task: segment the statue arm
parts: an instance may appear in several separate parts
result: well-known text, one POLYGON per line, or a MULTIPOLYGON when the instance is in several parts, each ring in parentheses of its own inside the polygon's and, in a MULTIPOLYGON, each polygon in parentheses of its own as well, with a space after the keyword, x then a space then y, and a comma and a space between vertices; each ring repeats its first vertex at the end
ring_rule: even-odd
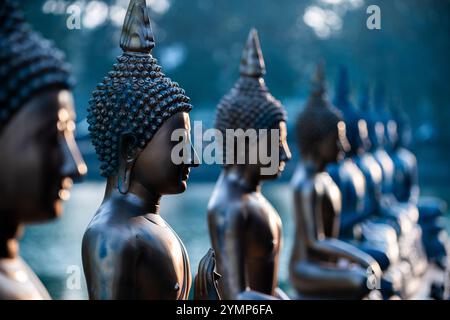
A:
POLYGON ((222 282, 224 300, 225 299, 252 300, 273 300, 278 298, 255 291, 247 288, 245 278, 245 248, 243 244, 245 243, 244 237, 247 212, 252 209, 243 206, 230 206, 226 216, 223 228, 218 228, 223 230, 220 235, 217 235, 217 245, 220 251, 220 255, 216 252, 217 259, 221 265, 221 278, 217 281, 222 282))
POLYGON ((312 249, 322 254, 338 258, 346 259, 353 263, 357 264, 364 268, 372 268, 373 272, 377 275, 381 275, 381 270, 378 264, 372 257, 353 246, 337 239, 328 238, 316 241, 312 249))
POLYGON ((274 294, 277 299, 282 300, 290 300, 289 296, 280 288, 278 286, 275 290, 274 294))
POLYGON ((245 254, 243 245, 244 241, 244 235, 245 217, 246 213, 243 207, 231 204, 224 216, 214 220, 220 220, 220 222, 210 220, 210 225, 209 229, 213 231, 212 236, 213 245, 216 255, 217 262, 220 266, 220 272, 222 277, 220 280, 223 290, 222 294, 224 299, 235 299, 239 293, 245 291, 246 287, 245 282, 245 265, 244 258, 245 254))
POLYGON ((347 230, 351 228, 355 225, 365 220, 367 215, 361 214, 358 212, 344 212, 346 213, 341 213, 340 218, 340 228, 344 230, 347 230))
POLYGON ((411 188, 410 199, 413 203, 417 204, 419 199, 420 190, 418 182, 418 172, 417 161, 414 155, 412 154, 413 159, 413 163, 411 172, 411 188))
POLYGON ((135 261, 136 244, 135 237, 128 237, 129 241, 124 238, 110 237, 104 236, 111 231, 104 226, 88 227, 83 237, 82 244, 82 261, 90 300, 98 300, 134 299, 134 286, 129 284, 135 284, 134 277, 136 273, 134 259, 135 261))

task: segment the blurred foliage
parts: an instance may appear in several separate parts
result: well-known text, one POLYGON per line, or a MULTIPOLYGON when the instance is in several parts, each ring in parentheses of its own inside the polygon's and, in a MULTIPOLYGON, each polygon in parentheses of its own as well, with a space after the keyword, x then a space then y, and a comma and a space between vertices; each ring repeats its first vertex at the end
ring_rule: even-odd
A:
MULTIPOLYGON (((185 55, 181 64, 172 69, 166 69, 166 73, 183 86, 197 108, 214 108, 218 101, 230 88, 238 76, 238 67, 241 51, 249 29, 254 26, 258 29, 267 66, 267 82, 274 95, 282 100, 307 96, 309 80, 314 64, 322 57, 327 63, 327 71, 332 82, 339 66, 343 64, 348 65, 355 89, 365 82, 385 81, 391 93, 401 97, 405 108, 417 124, 425 119, 431 120, 449 136, 447 124, 449 118, 450 85, 447 77, 450 71, 449 55, 450 49, 450 0, 375 0, 365 3, 360 7, 342 14, 342 28, 325 39, 318 38, 313 30, 303 22, 303 15, 309 6, 314 5, 339 10, 337 6, 330 5, 331 0, 193 0, 189 1, 169 0, 170 7, 163 13, 151 12, 157 45, 153 55, 161 60, 165 48, 181 46, 185 55), (382 30, 367 30, 366 25, 368 4, 380 5, 382 16, 382 30)), ((65 50, 73 66, 78 83, 75 93, 80 117, 84 117, 89 95, 97 83, 110 69, 120 51, 119 42, 120 28, 108 21, 95 29, 68 30, 66 26, 67 15, 44 14, 42 8, 45 0, 22 0, 28 20, 46 36, 54 39, 61 48, 65 50)), ((116 0, 103 1, 113 6, 116 0)))

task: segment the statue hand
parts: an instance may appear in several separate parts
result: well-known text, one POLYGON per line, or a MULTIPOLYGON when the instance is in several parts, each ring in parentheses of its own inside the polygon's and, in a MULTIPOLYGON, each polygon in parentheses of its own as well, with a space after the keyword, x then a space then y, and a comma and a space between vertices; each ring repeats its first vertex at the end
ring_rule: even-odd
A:
POLYGON ((221 276, 216 272, 216 266, 215 253, 213 249, 209 249, 207 253, 201 260, 199 264, 198 271, 194 281, 195 284, 194 297, 195 300, 221 300, 220 296, 218 292, 217 283, 221 276))

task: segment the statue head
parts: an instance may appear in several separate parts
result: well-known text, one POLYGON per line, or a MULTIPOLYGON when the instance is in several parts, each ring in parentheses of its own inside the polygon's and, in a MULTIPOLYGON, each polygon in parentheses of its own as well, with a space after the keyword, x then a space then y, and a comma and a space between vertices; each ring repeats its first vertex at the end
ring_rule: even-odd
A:
POLYGON ((371 91, 369 85, 363 85, 360 90, 359 108, 361 112, 362 118, 365 122, 367 137, 365 140, 366 150, 375 150, 381 145, 384 138, 384 127, 383 123, 379 121, 378 115, 374 112, 373 107, 373 103, 371 97, 371 91))
POLYGON ((75 122, 75 114, 71 90, 73 82, 63 55, 53 44, 31 29, 13 3, 9 1, 1 1, 0 8, 0 148, 1 155, 0 160, 0 225, 4 226, 9 223, 13 226, 18 224, 46 220, 58 216, 62 210, 61 202, 69 197, 69 190, 73 181, 87 172, 87 168, 82 159, 74 138, 75 122))
POLYGON ((281 103, 271 95, 264 81, 265 65, 257 32, 254 28, 249 34, 243 53, 240 65, 240 77, 230 92, 225 95, 218 105, 215 120, 215 128, 220 131, 225 139, 230 139, 231 135, 226 131, 233 130, 247 132, 255 129, 257 133, 256 143, 251 143, 249 138, 245 140, 245 162, 240 165, 237 158, 239 151, 235 148, 240 143, 234 143, 232 147, 227 148, 224 141, 223 152, 225 167, 239 166, 253 172, 262 179, 272 179, 277 177, 284 168, 285 162, 289 160, 291 156, 286 139, 286 113, 281 103), (257 151, 265 142, 269 144, 267 148, 267 154, 271 159, 278 158, 280 163, 273 174, 261 174, 261 168, 272 165, 263 163, 257 151), (278 138, 276 143, 271 143, 273 136, 278 131, 278 138), (260 134, 263 130, 267 130, 267 136, 260 134), (249 161, 253 157, 256 161, 249 161))
POLYGON ((89 102, 88 117, 89 129, 94 147, 101 163, 100 171, 103 176, 113 180, 115 185, 121 193, 125 194, 132 188, 143 188, 159 194, 169 194, 183 192, 186 188, 189 169, 194 163, 194 151, 191 159, 181 164, 175 164, 171 157, 172 148, 181 141, 171 139, 172 132, 177 129, 185 130, 185 140, 191 152, 190 137, 190 123, 188 113, 192 107, 183 89, 161 72, 161 68, 150 53, 155 44, 145 0, 131 0, 125 18, 120 43, 123 53, 118 57, 113 69, 97 86, 89 102))
POLYGON ((336 82, 334 105, 342 114, 346 127, 346 134, 350 147, 348 150, 348 155, 352 156, 364 151, 367 146, 366 144, 367 134, 367 125, 361 114, 354 106, 351 100, 351 91, 347 68, 341 67, 339 71, 338 78, 336 82))
POLYGON ((377 129, 378 140, 380 145, 385 148, 392 149, 395 144, 398 137, 396 124, 388 108, 388 104, 386 96, 386 91, 384 83, 379 82, 375 88, 374 97, 374 109, 377 129))
POLYGON ((311 159, 321 170, 329 163, 336 162, 349 147, 346 137, 346 127, 341 114, 326 98, 325 94, 326 90, 325 79, 323 64, 319 64, 312 81, 312 87, 310 96, 303 110, 298 117, 296 125, 298 143, 303 159, 311 159))
POLYGON ((390 108, 392 119, 395 122, 397 131, 397 139, 394 140, 393 148, 396 149, 399 147, 407 147, 411 143, 412 137, 412 132, 408 117, 403 108, 402 107, 400 99, 394 98, 392 101, 390 108))

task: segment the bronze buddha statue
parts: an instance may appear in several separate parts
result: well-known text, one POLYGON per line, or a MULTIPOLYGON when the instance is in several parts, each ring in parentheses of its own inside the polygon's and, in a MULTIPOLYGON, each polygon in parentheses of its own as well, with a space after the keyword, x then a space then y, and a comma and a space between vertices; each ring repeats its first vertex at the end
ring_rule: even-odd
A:
POLYGON ((392 296, 394 287, 399 293, 402 281, 386 281, 386 278, 393 278, 393 268, 397 268, 399 253, 397 238, 394 228, 383 218, 379 215, 379 211, 368 210, 364 207, 368 202, 367 198, 374 198, 369 192, 374 192, 372 185, 373 181, 366 181, 365 175, 357 165, 355 159, 364 158, 367 131, 365 123, 351 101, 351 91, 348 73, 346 67, 341 67, 338 76, 335 93, 334 105, 342 114, 346 127, 346 135, 350 147, 345 153, 345 157, 337 163, 333 163, 327 166, 327 171, 340 190, 342 199, 342 205, 340 219, 340 227, 339 238, 354 245, 374 258, 379 264, 384 273, 381 284, 381 293, 387 298, 392 296))
POLYGON ((101 174, 108 179, 104 199, 84 234, 82 249, 83 264, 90 299, 187 299, 191 284, 191 271, 187 252, 181 240, 159 214, 159 203, 162 195, 183 193, 186 189, 190 167, 197 166, 198 162, 190 141, 190 121, 188 113, 192 107, 183 89, 161 72, 161 68, 151 54, 154 40, 145 0, 131 0, 126 15, 120 42, 123 53, 117 58, 118 62, 93 92, 88 111, 88 122, 93 144, 101 162, 101 174), (172 158, 172 150, 180 143, 184 143, 182 163, 176 164, 172 158), (182 139, 171 139, 174 131, 182 132, 182 139))
POLYGON ((418 223, 419 214, 417 206, 411 203, 401 202, 397 200, 393 192, 395 172, 394 163, 390 155, 387 151, 391 149, 393 128, 392 123, 384 113, 386 107, 385 96, 385 91, 381 85, 377 88, 373 104, 368 93, 368 88, 365 88, 362 97, 360 107, 362 118, 366 122, 367 126, 368 138, 370 147, 366 149, 366 153, 355 161, 363 171, 366 171, 368 163, 364 163, 363 159, 375 159, 374 163, 370 163, 372 167, 377 165, 380 169, 381 177, 380 185, 376 194, 377 197, 372 200, 372 208, 390 223, 397 231, 399 245, 400 259, 404 262, 402 270, 404 281, 404 287, 402 296, 407 298, 415 293, 418 288, 418 281, 426 270, 427 266, 427 262, 423 246, 421 242, 421 229, 418 223))
POLYGON ((390 144, 389 153, 394 163, 394 168, 395 172, 393 186, 393 193, 399 202, 407 202, 418 203, 420 190, 418 183, 418 177, 417 160, 414 154, 406 148, 407 144, 407 121, 404 113, 399 104, 399 100, 395 99, 394 101, 391 100, 390 112, 386 115, 390 124, 389 136, 390 144))
POLYGON ((87 170, 74 139, 75 115, 71 90, 73 81, 63 54, 51 41, 45 39, 25 22, 21 13, 12 1, 5 0, 0 3, 0 146, 1 153, 0 162, 0 299, 50 299, 50 295, 33 271, 19 255, 18 239, 25 224, 44 222, 59 217, 62 212, 62 201, 68 199, 73 180, 81 177, 87 170))
POLYGON ((422 240, 428 260, 436 265, 442 270, 446 269, 449 246, 448 241, 448 236, 445 230, 445 225, 442 223, 441 218, 447 211, 447 204, 442 200, 435 197, 428 196, 426 197, 420 196, 420 190, 418 178, 418 170, 416 157, 408 148, 410 132, 407 116, 401 107, 399 99, 393 98, 391 102, 390 112, 388 114, 388 118, 390 122, 390 155, 394 164, 394 171, 393 194, 399 202, 410 203, 417 205, 419 212, 419 224, 422 230, 422 240))
POLYGON ((216 254, 218 272, 222 277, 219 282, 219 292, 223 299, 267 299, 274 298, 287 299, 286 295, 278 288, 278 267, 282 238, 282 224, 278 213, 261 193, 261 184, 263 180, 276 179, 284 168, 285 163, 291 156, 286 140, 286 116, 283 106, 270 93, 264 82, 265 66, 256 29, 251 29, 240 64, 240 77, 229 93, 223 97, 218 106, 215 121, 215 128, 229 140, 228 130, 269 130, 268 137, 278 132, 278 138, 270 148, 270 156, 278 157, 279 162, 273 173, 265 174, 262 169, 266 166, 256 154, 256 145, 263 146, 265 142, 260 133, 256 138, 255 143, 251 143, 249 138, 241 145, 241 153, 237 154, 235 145, 223 148, 225 163, 208 204, 208 223, 211 241, 216 254), (245 161, 238 161, 239 156, 245 156, 245 161), (254 156, 255 162, 249 160, 254 156))
POLYGON ((381 271, 377 262, 371 257, 354 246, 337 239, 339 232, 339 216, 341 209, 341 195, 336 185, 326 171, 326 166, 341 159, 343 151, 349 148, 345 133, 345 125, 339 112, 326 100, 323 67, 319 65, 312 84, 311 94, 304 109, 297 119, 297 138, 301 155, 301 160, 292 179, 292 183, 294 190, 294 200, 296 231, 289 272, 291 283, 302 298, 362 299, 371 294, 373 287, 369 286, 371 273, 378 280, 381 276, 381 271), (341 264, 343 260, 347 261, 345 265, 341 264))

